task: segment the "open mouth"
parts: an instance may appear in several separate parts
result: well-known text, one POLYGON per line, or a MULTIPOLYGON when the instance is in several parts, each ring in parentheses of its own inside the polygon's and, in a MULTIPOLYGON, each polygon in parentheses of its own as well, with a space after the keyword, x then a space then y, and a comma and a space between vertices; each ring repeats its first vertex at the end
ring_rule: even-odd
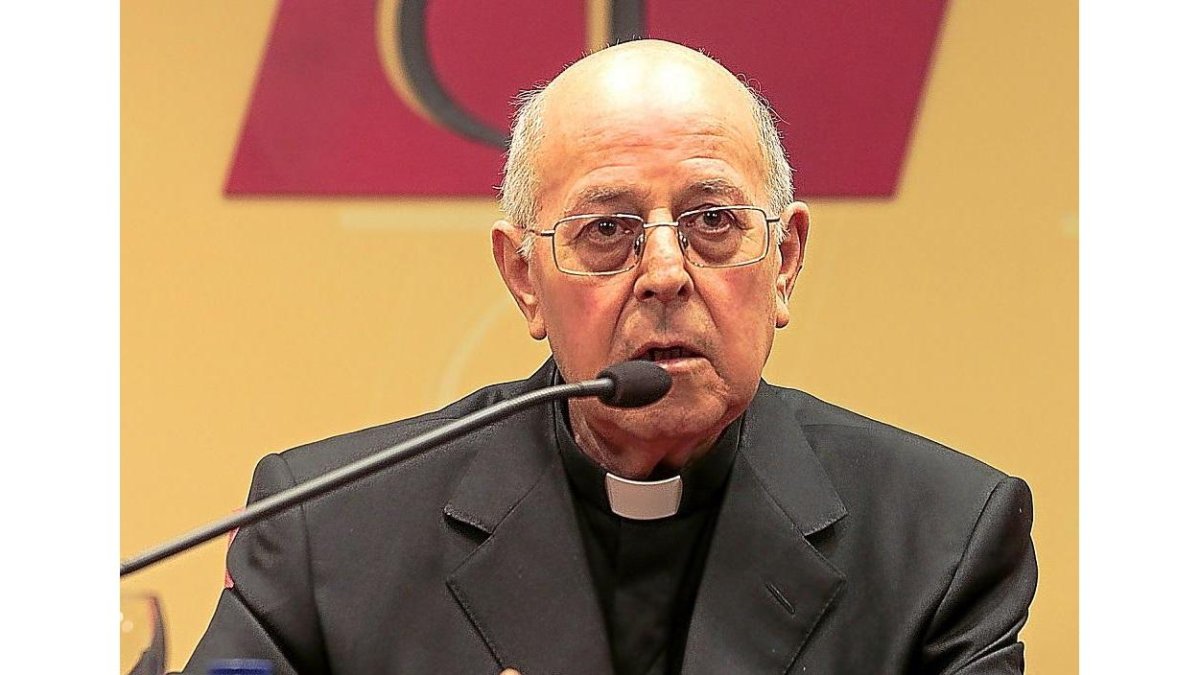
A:
POLYGON ((700 354, 684 347, 665 347, 663 348, 649 348, 635 355, 634 359, 655 362, 666 361, 700 356, 700 354))

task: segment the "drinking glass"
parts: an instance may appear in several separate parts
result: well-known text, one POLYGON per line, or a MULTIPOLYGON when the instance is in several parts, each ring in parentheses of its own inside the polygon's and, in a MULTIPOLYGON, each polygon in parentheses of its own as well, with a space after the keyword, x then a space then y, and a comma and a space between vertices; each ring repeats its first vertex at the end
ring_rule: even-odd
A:
POLYGON ((164 675, 166 666, 166 638, 160 604, 157 597, 151 593, 122 592, 120 598, 120 674, 125 675, 164 675))

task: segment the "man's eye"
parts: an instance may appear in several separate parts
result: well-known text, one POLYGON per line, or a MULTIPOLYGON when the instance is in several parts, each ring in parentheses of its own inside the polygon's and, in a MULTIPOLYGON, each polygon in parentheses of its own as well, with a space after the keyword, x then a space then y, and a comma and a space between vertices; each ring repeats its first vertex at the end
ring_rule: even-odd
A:
POLYGON ((702 212, 696 217, 696 225, 705 230, 712 231, 718 231, 730 226, 732 224, 733 219, 729 211, 715 209, 702 212))
POLYGON ((600 239, 605 239, 610 238, 624 234, 625 228, 617 220, 607 218, 590 221, 587 226, 585 233, 588 237, 600 239))

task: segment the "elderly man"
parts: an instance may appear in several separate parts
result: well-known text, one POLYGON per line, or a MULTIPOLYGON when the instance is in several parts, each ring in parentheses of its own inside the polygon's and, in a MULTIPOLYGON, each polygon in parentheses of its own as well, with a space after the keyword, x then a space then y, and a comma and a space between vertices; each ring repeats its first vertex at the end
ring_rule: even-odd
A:
POLYGON ((638 40, 590 55, 525 100, 516 121, 502 193, 507 219, 491 228, 495 260, 535 339, 547 338, 554 358, 528 380, 484 389, 440 411, 268 456, 255 472, 252 501, 502 399, 557 382, 587 379, 614 362, 643 358, 660 364, 674 380, 666 399, 640 410, 617 410, 590 399, 536 409, 238 534, 229 550, 230 585, 188 668, 199 671, 214 657, 259 657, 274 660, 277 673, 492 673, 511 667, 526 673, 1010 673, 1024 670, 1019 636, 1037 582, 1027 485, 949 449, 759 379, 777 329, 790 322, 789 297, 803 261, 810 214, 792 195, 790 172, 768 109, 728 71, 697 52, 669 43, 638 40))

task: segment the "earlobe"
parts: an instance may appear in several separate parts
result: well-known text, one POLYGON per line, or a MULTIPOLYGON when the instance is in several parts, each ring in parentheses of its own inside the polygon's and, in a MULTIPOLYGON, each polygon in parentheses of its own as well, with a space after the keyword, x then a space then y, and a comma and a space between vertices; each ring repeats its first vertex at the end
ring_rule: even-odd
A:
POLYGON ((807 241, 810 221, 807 205, 802 202, 793 202, 781 213, 781 218, 788 228, 780 244, 781 264, 775 280, 776 312, 776 328, 784 328, 790 321, 790 310, 788 302, 793 291, 797 275, 803 266, 805 246, 807 241))
POLYGON ((519 251, 524 235, 524 230, 501 219, 492 226, 491 234, 493 255, 499 272, 505 284, 525 317, 530 335, 537 341, 546 338, 545 326, 540 311, 540 303, 532 276, 530 262, 520 255, 519 251))

